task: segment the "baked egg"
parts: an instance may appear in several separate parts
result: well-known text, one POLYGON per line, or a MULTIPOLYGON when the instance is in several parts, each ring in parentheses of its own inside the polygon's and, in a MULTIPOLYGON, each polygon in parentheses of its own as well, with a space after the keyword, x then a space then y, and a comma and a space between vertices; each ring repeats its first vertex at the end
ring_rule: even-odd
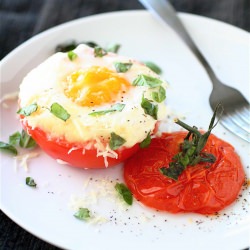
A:
POLYGON ((61 163, 66 163, 73 166, 85 168, 100 168, 113 166, 123 161, 136 151, 140 147, 146 147, 150 142, 150 138, 156 131, 158 122, 164 119, 166 115, 166 106, 164 101, 166 97, 165 90, 167 83, 145 65, 133 59, 108 52, 98 47, 92 48, 82 44, 72 51, 64 53, 60 52, 54 54, 26 75, 20 86, 19 99, 19 111, 21 123, 29 134, 33 137, 43 150, 61 163))

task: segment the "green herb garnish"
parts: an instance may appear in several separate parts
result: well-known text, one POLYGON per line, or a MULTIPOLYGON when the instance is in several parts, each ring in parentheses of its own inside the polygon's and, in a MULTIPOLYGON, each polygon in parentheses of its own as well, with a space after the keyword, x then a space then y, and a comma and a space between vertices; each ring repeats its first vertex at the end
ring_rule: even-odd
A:
POLYGON ((83 42, 83 44, 85 44, 92 48, 99 47, 99 46, 96 42, 90 41, 86 41, 88 42, 83 42))
POLYGON ((36 103, 34 103, 32 104, 27 106, 19 109, 17 112, 17 114, 18 114, 26 116, 30 116, 31 114, 37 110, 38 106, 36 103))
POLYGON ((158 105, 151 103, 153 102, 149 100, 143 96, 142 98, 141 105, 141 106, 144 110, 145 114, 147 114, 151 116, 156 120, 157 120, 158 106, 158 105))
POLYGON ((75 60, 77 58, 77 54, 73 51, 72 50, 67 53, 68 57, 71 61, 75 60))
POLYGON ((98 46, 96 47, 94 47, 94 56, 97 57, 102 57, 106 55, 107 53, 107 51, 102 48, 98 46))
POLYGON ((31 136, 27 134, 25 130, 22 130, 22 134, 21 132, 20 137, 19 145, 23 148, 32 148, 36 146, 36 142, 35 141, 31 136))
POLYGON ((61 105, 57 103, 53 103, 50 108, 50 112, 57 117, 62 120, 65 121, 68 119, 69 119, 70 115, 61 105))
POLYGON ((176 121, 177 124, 189 131, 187 135, 184 139, 183 143, 180 144, 180 152, 174 156, 171 163, 170 163, 168 168, 164 167, 160 168, 160 172, 164 175, 172 179, 177 180, 180 174, 185 170, 187 166, 193 166, 201 162, 215 163, 216 159, 215 156, 212 154, 201 152, 205 146, 209 136, 213 128, 217 125, 218 121, 214 124, 216 115, 219 109, 221 109, 221 113, 223 112, 223 108, 222 108, 221 104, 218 104, 215 110, 209 126, 208 131, 203 134, 201 134, 195 126, 192 127, 179 120, 176 121))
POLYGON ((17 132, 9 136, 9 143, 1 142, 0 143, 0 149, 4 151, 8 152, 16 156, 18 153, 17 149, 16 149, 15 145, 18 145, 23 148, 31 148, 37 145, 33 138, 28 135, 23 129, 22 132, 23 133, 17 132))
POLYGON ((97 116, 104 115, 108 113, 116 112, 116 111, 120 112, 124 109, 125 105, 126 104, 122 104, 118 103, 113 105, 112 104, 111 109, 98 111, 93 112, 88 114, 88 115, 93 116, 97 116))
POLYGON ((9 137, 9 142, 11 145, 15 145, 19 144, 20 147, 25 148, 32 148, 36 146, 36 142, 35 141, 31 136, 27 134, 25 130, 22 130, 22 132, 16 132, 10 136, 9 137))
POLYGON ((162 72, 161 68, 159 66, 152 62, 148 61, 143 63, 145 64, 145 65, 157 74, 161 74, 162 72))
POLYGON ((161 86, 160 86, 157 92, 152 92, 152 99, 157 102, 160 103, 166 99, 166 93, 165 89, 161 86))
POLYGON ((145 148, 149 146, 151 142, 151 140, 150 131, 147 135, 147 136, 140 144, 140 148, 145 148))
POLYGON ((29 187, 34 187, 34 189, 37 185, 32 177, 26 177, 26 185, 31 186, 29 187))
POLYGON ((107 50, 108 52, 117 53, 121 46, 120 44, 114 44, 110 46, 107 48, 107 50))
POLYGON ((126 140, 115 133, 113 132, 112 131, 111 136, 109 143, 109 147, 113 150, 116 150, 117 149, 121 146, 126 142, 126 140))
POLYGON ((9 144, 14 145, 16 145, 20 143, 21 133, 18 131, 13 134, 9 136, 9 144))
POLYGON ((11 144, 0 141, 0 150, 2 150, 6 152, 10 153, 16 156, 17 154, 18 153, 16 148, 11 144))
POLYGON ((150 76, 142 74, 140 75, 138 75, 136 79, 133 81, 132 85, 135 86, 147 86, 151 88, 153 88, 161 85, 162 83, 162 81, 160 79, 150 76))
POLYGON ((67 52, 75 49, 79 44, 74 41, 70 42, 69 42, 57 45, 56 50, 55 48, 55 52, 67 52))
POLYGON ((87 221, 90 217, 90 212, 88 208, 79 208, 79 210, 74 214, 74 218, 75 217, 80 220, 87 221))
POLYGON ((127 72, 132 66, 132 63, 125 63, 119 62, 115 62, 114 65, 116 69, 117 72, 119 73, 123 73, 127 72))
POLYGON ((88 46, 93 48, 98 46, 99 45, 94 42, 90 41, 85 42, 81 42, 77 43, 76 41, 72 41, 67 43, 61 44, 60 44, 56 47, 55 52, 68 52, 74 50, 77 46, 81 44, 85 44, 88 45, 88 46))
POLYGON ((131 191, 127 188, 125 184, 121 183, 116 183, 115 188, 120 195, 123 199, 128 205, 132 205, 133 201, 133 197, 131 191))

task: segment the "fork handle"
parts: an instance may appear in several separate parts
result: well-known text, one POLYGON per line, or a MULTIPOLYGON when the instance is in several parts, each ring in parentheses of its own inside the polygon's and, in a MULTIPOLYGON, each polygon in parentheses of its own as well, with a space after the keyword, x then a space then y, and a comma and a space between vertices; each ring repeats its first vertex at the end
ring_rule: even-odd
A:
POLYGON ((206 70, 208 74, 212 79, 211 80, 217 77, 216 76, 214 72, 206 60, 197 47, 184 26, 178 16, 175 10, 168 0, 139 0, 144 7, 150 11, 157 17, 159 18, 173 28, 176 33, 180 36, 201 63, 204 67, 206 70))

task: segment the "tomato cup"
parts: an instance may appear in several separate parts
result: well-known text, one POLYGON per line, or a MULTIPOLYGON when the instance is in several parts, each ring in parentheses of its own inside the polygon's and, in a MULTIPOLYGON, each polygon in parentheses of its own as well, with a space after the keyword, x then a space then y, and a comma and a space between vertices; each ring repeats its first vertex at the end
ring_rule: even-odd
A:
POLYGON ((108 165, 105 162, 105 157, 101 155, 97 156, 98 152, 93 146, 89 148, 89 143, 76 144, 68 142, 62 138, 50 138, 50 136, 42 130, 38 128, 32 128, 26 123, 21 123, 26 131, 36 142, 43 151, 50 156, 62 164, 67 164, 73 167, 88 169, 99 168, 108 168, 113 167, 121 163, 130 157, 138 151, 139 147, 139 142, 130 148, 122 147, 113 151, 118 155, 115 158, 109 157, 106 158, 108 165))

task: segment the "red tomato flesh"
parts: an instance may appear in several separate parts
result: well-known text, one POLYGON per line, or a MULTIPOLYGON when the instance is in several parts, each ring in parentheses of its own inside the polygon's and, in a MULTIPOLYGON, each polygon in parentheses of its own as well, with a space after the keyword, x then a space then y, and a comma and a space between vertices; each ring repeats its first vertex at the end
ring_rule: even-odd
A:
MULTIPOLYGON (((42 130, 38 128, 32 128, 26 124, 22 124, 27 132, 47 154, 51 156, 52 158, 61 160, 67 163, 72 166, 82 168, 106 168, 105 164, 105 160, 103 156, 97 156, 97 149, 95 148, 86 149, 84 144, 76 144, 70 143, 65 140, 61 138, 50 138, 50 136, 42 130)), ((139 145, 135 144, 133 147, 129 148, 122 147, 117 150, 113 150, 118 154, 118 158, 114 158, 108 157, 107 159, 108 163, 108 167, 114 166, 122 162, 128 158, 133 154, 139 149, 139 145)))
POLYGON ((137 199, 145 205, 160 210, 167 211, 172 213, 185 212, 193 212, 203 214, 212 214, 221 210, 233 202, 238 195, 244 182, 245 176, 243 168, 239 157, 235 152, 233 146, 211 134, 203 151, 216 155, 216 162, 212 164, 210 163, 200 163, 194 166, 189 166, 179 177, 177 181, 167 177, 162 174, 159 169, 164 166, 167 167, 172 160, 172 157, 179 152, 179 145, 183 140, 187 133, 185 132, 174 132, 176 133, 166 134, 160 138, 153 139, 149 147, 140 150, 133 156, 125 162, 124 171, 125 182, 135 197, 137 199))

